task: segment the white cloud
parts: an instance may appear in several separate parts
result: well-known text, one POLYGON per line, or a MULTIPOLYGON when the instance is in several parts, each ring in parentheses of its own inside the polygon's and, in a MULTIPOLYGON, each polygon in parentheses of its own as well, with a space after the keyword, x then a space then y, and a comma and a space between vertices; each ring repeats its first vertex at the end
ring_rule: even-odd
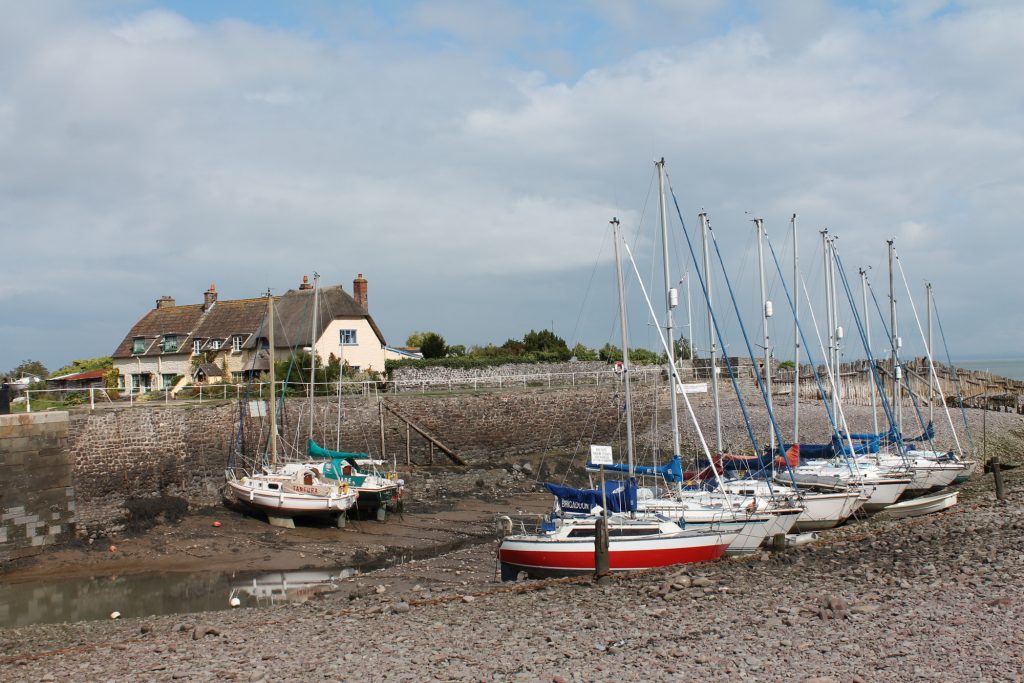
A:
MULTIPOLYGON (((942 12, 925 2, 894 18, 823 3, 762 4, 758 23, 737 22, 699 39, 632 50, 627 59, 592 64, 571 81, 539 68, 515 68, 498 54, 545 21, 536 11, 496 2, 465 13, 446 3, 421 4, 402 18, 391 41, 326 40, 237 20, 198 24, 163 9, 109 19, 23 8, 0 23, 0 221, 5 251, 48 261, 47 286, 29 294, 37 311, 49 305, 44 289, 86 299, 83 315, 105 315, 111 331, 95 354, 106 353, 160 293, 192 301, 212 279, 227 297, 292 284, 302 272, 321 271, 333 282, 345 282, 358 270, 370 273, 384 331, 401 338, 412 310, 408 282, 431 283, 420 293, 451 308, 435 314, 457 328, 445 334, 452 343, 500 340, 483 319, 459 316, 459 306, 489 294, 480 290, 453 296, 445 276, 507 283, 526 276, 538 284, 590 269, 612 214, 628 225, 651 220, 652 161, 664 155, 688 223, 702 207, 711 213, 720 240, 742 253, 750 236, 744 210, 761 213, 780 240, 794 210, 810 237, 826 225, 839 234, 851 267, 882 263, 885 238, 898 233, 907 263, 929 263, 954 296, 946 315, 975 315, 974 330, 989 325, 968 291, 995 292, 991 310, 1008 306, 992 268, 968 276, 962 260, 990 248, 998 259, 1020 251, 1016 211, 1024 196, 1024 145, 1019 116, 1020 70, 1013 68, 1024 12, 1014 4, 942 12), (439 31, 466 42, 459 50, 429 43, 416 31, 439 31)), ((535 47, 565 71, 588 57, 558 18, 535 47)), ((603 5, 632 35, 652 20, 648 3, 603 5)), ((541 294, 521 304, 540 311, 541 322, 577 314, 568 301, 552 312, 541 294)), ((1010 348, 1022 325, 1004 321, 990 328, 992 347, 1010 348)), ((709 1, 676 22, 710 22, 729 6, 709 1)), ((2 358, 0 368, 31 354, 28 333, 2 358)), ((24 296, 25 288, 5 285, 0 298, 7 305, 24 296)), ((14 264, 10 276, 20 282, 35 277, 30 267, 14 264)), ((672 7, 654 7, 661 22, 672 7)))

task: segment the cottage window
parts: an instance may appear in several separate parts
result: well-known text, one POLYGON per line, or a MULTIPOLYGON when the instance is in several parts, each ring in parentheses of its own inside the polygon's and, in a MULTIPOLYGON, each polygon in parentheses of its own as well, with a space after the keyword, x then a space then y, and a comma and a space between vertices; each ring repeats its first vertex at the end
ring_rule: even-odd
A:
POLYGON ((163 343, 163 352, 174 352, 178 350, 178 339, 177 335, 165 335, 163 343))
POLYGON ((162 382, 163 388, 168 389, 173 388, 173 380, 176 375, 170 374, 162 374, 162 382))
POLYGON ((200 340, 193 340, 193 355, 196 356, 200 355, 202 343, 200 340))
POLYGON ((145 341, 144 337, 135 337, 133 340, 133 349, 132 353, 143 353, 145 350, 145 341))
POLYGON ((357 335, 355 329, 342 329, 340 332, 340 345, 357 345, 357 335))
POLYGON ((234 352, 240 352, 242 349, 243 339, 243 335, 235 335, 232 340, 232 348, 234 352))
POLYGON ((219 350, 221 346, 221 344, 220 340, 215 340, 211 341, 211 346, 213 350, 219 350))

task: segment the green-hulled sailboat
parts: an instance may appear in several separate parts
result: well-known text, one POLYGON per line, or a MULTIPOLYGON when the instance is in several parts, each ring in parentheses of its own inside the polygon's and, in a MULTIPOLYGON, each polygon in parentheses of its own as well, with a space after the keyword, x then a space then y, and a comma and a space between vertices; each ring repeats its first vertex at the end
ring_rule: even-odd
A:
POLYGON ((335 451, 321 447, 311 439, 308 439, 308 455, 315 461, 309 464, 319 470, 325 479, 338 481, 346 484, 358 493, 356 507, 362 512, 374 512, 379 520, 383 520, 388 509, 398 509, 404 492, 404 481, 397 476, 397 472, 380 473, 367 454, 335 451))

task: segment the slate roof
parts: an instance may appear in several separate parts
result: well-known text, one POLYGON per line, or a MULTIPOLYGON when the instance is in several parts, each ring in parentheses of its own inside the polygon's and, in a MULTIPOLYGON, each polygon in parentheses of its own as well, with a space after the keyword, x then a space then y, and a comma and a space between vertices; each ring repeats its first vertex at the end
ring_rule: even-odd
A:
MULTIPOLYGON (((191 354, 195 340, 202 342, 202 350, 212 350, 211 342, 218 341, 221 348, 230 347, 234 336, 243 335, 242 349, 254 349, 259 337, 266 337, 267 299, 220 300, 208 308, 201 304, 153 308, 134 325, 112 354, 113 358, 166 355, 161 348, 165 335, 178 335, 178 354, 191 354), (145 338, 145 352, 133 354, 134 338, 145 338)), ((275 345, 278 349, 308 346, 311 335, 311 323, 314 289, 290 290, 283 295, 275 297, 275 345)), ((320 287, 317 330, 321 332, 336 318, 366 318, 382 345, 386 344, 382 333, 367 311, 339 286, 320 287)))
POLYGON ((194 375, 202 372, 207 377, 223 377, 223 369, 215 363, 201 363, 196 369, 194 375))

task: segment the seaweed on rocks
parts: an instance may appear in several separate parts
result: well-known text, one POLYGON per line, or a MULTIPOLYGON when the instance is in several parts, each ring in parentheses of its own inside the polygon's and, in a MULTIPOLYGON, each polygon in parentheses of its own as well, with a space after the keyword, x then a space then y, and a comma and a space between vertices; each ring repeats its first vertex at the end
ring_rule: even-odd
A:
POLYGON ((139 533, 150 529, 162 522, 172 524, 181 521, 189 509, 187 499, 175 496, 160 496, 158 497, 130 497, 124 501, 124 506, 127 512, 126 519, 126 530, 131 533, 139 533))

